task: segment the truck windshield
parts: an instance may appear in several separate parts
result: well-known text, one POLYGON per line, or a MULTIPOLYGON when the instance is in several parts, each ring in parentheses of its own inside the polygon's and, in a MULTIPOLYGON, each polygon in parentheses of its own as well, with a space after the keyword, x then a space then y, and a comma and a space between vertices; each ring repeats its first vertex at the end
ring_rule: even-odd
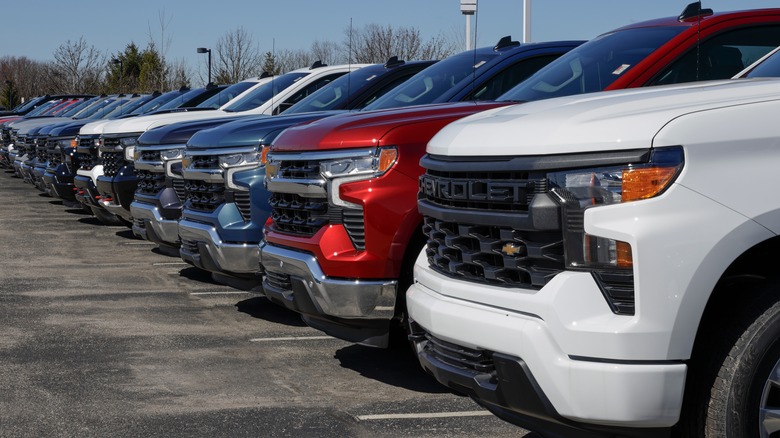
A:
POLYGON ((336 108, 340 108, 344 102, 348 100, 351 94, 361 89, 378 76, 384 73, 385 67, 380 64, 355 70, 336 79, 321 89, 303 99, 284 112, 289 114, 329 110, 336 108))
POLYGON ((500 55, 492 50, 462 52, 444 59, 418 73, 407 81, 367 106, 362 110, 367 111, 428 104, 433 102, 437 98, 463 79, 471 75, 487 64, 489 60, 500 55))
POLYGON ((659 27, 626 29, 602 35, 574 49, 551 63, 497 99, 501 101, 531 101, 599 91, 603 90, 658 48, 686 29, 683 25, 671 27, 659 27))
POLYGON ((253 109, 258 107, 271 99, 279 93, 310 73, 303 72, 291 72, 280 76, 258 87, 248 94, 226 108, 225 111, 230 112, 241 112, 253 109))

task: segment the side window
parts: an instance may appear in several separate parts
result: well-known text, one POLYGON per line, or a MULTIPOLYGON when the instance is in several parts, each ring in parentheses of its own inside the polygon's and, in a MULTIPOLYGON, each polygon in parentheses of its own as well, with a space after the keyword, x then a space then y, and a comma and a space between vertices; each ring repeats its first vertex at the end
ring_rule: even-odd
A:
POLYGON ((279 114, 292 106, 304 98, 330 83, 332 81, 346 73, 346 71, 323 76, 312 82, 305 87, 294 94, 282 103, 274 110, 274 114, 279 114))
POLYGON ((743 69, 780 44, 780 26, 762 26, 734 30, 716 35, 703 42, 697 47, 693 47, 652 80, 648 85, 659 85, 688 82, 701 80, 727 79, 732 77, 743 69))
POLYGON ((407 80, 417 72, 410 71, 408 74, 397 77, 385 84, 379 89, 370 95, 365 98, 365 100, 354 105, 354 109, 359 110, 370 104, 380 97, 384 95, 388 92, 400 85, 407 80))
POLYGON ((495 75, 470 93, 464 100, 494 100, 507 91, 517 85, 540 69, 559 57, 561 55, 545 55, 535 57, 518 62, 495 75))

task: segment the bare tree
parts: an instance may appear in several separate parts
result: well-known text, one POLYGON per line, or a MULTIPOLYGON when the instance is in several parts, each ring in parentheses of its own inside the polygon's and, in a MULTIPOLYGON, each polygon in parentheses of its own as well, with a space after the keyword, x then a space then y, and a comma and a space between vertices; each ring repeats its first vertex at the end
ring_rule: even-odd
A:
MULTIPOLYGON (((48 68, 46 63, 32 60, 26 57, 15 57, 5 56, 0 59, 0 84, 5 84, 6 80, 11 81, 13 89, 11 96, 13 100, 12 104, 18 104, 21 100, 44 94, 50 91, 51 87, 46 81, 48 68)), ((9 96, 5 96, 6 101, 9 96)))
POLYGON ((317 60, 311 52, 303 50, 296 50, 285 49, 277 51, 273 56, 274 65, 279 72, 287 72, 299 68, 310 66, 313 62, 317 60))
POLYGON ((172 44, 172 36, 167 35, 167 30, 173 18, 166 16, 164 7, 158 14, 158 22, 160 37, 158 43, 155 39, 150 24, 148 30, 149 43, 147 47, 147 53, 154 53, 156 66, 146 71, 145 84, 150 89, 156 89, 162 91, 174 88, 173 81, 168 77, 170 73, 170 66, 166 59, 168 47, 172 44))
POLYGON ((439 36, 424 41, 418 28, 406 27, 395 28, 390 25, 384 26, 377 24, 369 24, 361 29, 355 30, 348 27, 345 30, 345 38, 342 44, 342 51, 348 54, 351 62, 366 63, 378 63, 385 62, 390 56, 397 56, 401 59, 409 60, 420 59, 439 59, 448 56, 456 51, 455 44, 447 38, 439 36))
POLYGON ((317 39, 311 46, 311 55, 314 60, 320 60, 325 63, 330 63, 334 64, 339 63, 346 63, 350 60, 343 56, 337 43, 327 40, 322 41, 317 39))
POLYGON ((54 60, 49 79, 55 91, 75 93, 94 93, 100 91, 102 76, 105 64, 105 56, 98 51, 94 46, 88 45, 82 36, 78 41, 73 42, 69 40, 57 48, 53 54, 54 60))
POLYGON ((220 37, 216 44, 215 50, 216 54, 215 81, 223 83, 234 83, 251 76, 259 75, 263 60, 262 55, 258 46, 254 43, 252 35, 247 32, 242 26, 220 37))

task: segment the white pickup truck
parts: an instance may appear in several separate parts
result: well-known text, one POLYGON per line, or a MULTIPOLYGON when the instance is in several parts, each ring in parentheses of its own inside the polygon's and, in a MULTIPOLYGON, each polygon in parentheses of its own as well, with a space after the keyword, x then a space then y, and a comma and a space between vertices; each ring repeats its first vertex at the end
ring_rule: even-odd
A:
POLYGON ((421 163, 427 172, 420 179, 419 206, 429 242, 417 260, 407 302, 413 341, 422 366, 441 382, 470 396, 500 417, 544 436, 614 436, 771 437, 780 430, 780 256, 780 197, 774 191, 780 184, 780 80, 751 79, 618 91, 541 101, 483 112, 450 124, 431 140, 421 163))

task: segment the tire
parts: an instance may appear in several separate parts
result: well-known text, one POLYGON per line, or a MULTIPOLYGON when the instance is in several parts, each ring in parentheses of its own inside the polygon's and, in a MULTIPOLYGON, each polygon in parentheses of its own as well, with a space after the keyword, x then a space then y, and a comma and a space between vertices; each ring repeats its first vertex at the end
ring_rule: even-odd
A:
POLYGON ((780 437, 780 282, 776 280, 751 291, 742 289, 731 295, 740 299, 755 298, 750 304, 731 314, 726 314, 719 318, 720 325, 712 324, 706 325, 708 332, 699 335, 713 340, 695 349, 688 376, 689 383, 686 388, 686 409, 682 412, 679 430, 681 436, 728 437, 748 437, 775 438, 780 437))

